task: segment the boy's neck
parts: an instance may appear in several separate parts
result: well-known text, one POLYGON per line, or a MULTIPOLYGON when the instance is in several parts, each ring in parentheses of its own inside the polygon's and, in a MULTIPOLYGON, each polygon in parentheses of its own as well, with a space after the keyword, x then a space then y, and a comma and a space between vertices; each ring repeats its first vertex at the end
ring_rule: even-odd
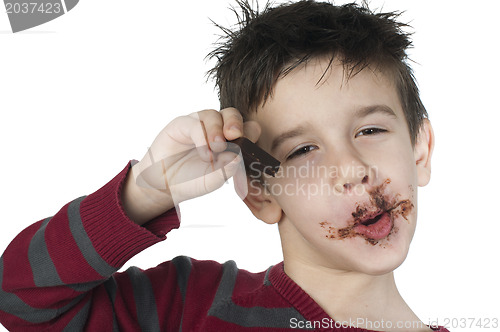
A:
MULTIPOLYGON (((336 321, 342 322, 355 321, 371 321, 372 327, 382 321, 393 321, 395 326, 398 321, 416 322, 420 321, 403 299, 396 287, 393 272, 384 275, 374 276, 352 271, 341 271, 311 264, 297 260, 285 258, 284 263, 285 273, 317 302, 330 317, 336 321)), ((424 328, 406 329, 404 331, 432 331, 423 324, 424 328)), ((369 325, 361 326, 357 327, 370 329, 369 325)), ((396 329, 384 329, 388 331, 399 331, 396 329)))

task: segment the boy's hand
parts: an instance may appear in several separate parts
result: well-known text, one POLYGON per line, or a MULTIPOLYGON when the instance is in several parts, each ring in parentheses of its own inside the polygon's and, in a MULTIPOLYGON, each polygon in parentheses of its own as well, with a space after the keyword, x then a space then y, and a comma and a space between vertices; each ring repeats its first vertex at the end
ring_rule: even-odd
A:
POLYGON ((161 131, 142 160, 133 167, 127 178, 123 193, 123 205, 128 216, 137 223, 141 224, 152 219, 183 201, 209 193, 221 187, 227 179, 233 176, 238 169, 244 172, 241 156, 229 151, 225 151, 229 140, 244 136, 256 143, 261 131, 260 127, 254 120, 243 123, 241 114, 234 108, 226 108, 219 112, 214 110, 205 110, 176 118, 161 131))

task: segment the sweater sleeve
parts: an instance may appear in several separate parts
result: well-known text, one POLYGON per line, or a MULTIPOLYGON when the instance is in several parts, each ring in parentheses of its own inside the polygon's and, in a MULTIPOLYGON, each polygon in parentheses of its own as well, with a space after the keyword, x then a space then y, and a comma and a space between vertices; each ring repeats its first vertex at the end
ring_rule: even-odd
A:
MULTIPOLYGON (((117 327, 117 311, 115 307, 116 294, 121 288, 134 290, 134 282, 146 278, 139 269, 133 268, 124 273, 113 275, 127 260, 146 248, 166 238, 166 234, 171 230, 179 227, 179 219, 174 208, 141 227, 130 220, 125 213, 121 205, 121 189, 131 165, 130 163, 117 176, 99 190, 88 196, 78 198, 67 204, 54 216, 39 221, 23 230, 9 245, 0 259, 0 322, 11 331, 40 331, 44 330, 57 331, 68 330, 73 331, 87 329, 93 326, 101 330, 111 331, 117 327)), ((133 292, 129 292, 131 299, 123 298, 121 310, 122 314, 135 322, 129 322, 129 328, 139 324, 137 315, 133 307, 137 305, 133 292)), ((147 288, 147 279, 137 287, 147 288)), ((142 289, 146 294, 149 289, 142 289)))

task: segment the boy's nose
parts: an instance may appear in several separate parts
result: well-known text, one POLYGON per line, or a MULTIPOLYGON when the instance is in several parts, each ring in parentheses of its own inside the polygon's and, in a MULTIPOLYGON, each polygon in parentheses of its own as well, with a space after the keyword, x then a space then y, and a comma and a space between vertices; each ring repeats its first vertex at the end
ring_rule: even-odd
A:
POLYGON ((352 183, 345 183, 343 186, 345 190, 350 191, 348 190, 352 189, 353 186, 352 183))
MULTIPOLYGON (((351 182, 347 182, 342 185, 344 193, 351 193, 353 190, 356 184, 354 184, 351 182)), ((367 175, 366 175, 361 179, 360 184, 363 185, 368 184, 369 180, 369 176, 367 175)))
POLYGON ((377 171, 369 161, 364 158, 364 155, 348 144, 340 145, 332 145, 327 147, 329 152, 323 161, 326 165, 333 166, 337 171, 330 179, 332 185, 337 193, 344 193, 363 192, 377 177, 377 171))

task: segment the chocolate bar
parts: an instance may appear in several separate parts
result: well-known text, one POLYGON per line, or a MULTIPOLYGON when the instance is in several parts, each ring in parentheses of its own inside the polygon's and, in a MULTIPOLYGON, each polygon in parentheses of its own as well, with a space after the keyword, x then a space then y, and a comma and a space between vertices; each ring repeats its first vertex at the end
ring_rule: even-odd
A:
MULTIPOLYGON (((258 146, 258 145, 254 143, 245 137, 241 137, 234 140, 227 142, 236 144, 240 148, 245 166, 246 169, 249 170, 249 168, 253 171, 257 170, 265 173, 269 175, 274 177, 278 171, 280 166, 280 162, 258 146)), ((226 151, 231 151, 237 153, 240 151, 235 151, 236 147, 232 144, 228 144, 226 151)))

